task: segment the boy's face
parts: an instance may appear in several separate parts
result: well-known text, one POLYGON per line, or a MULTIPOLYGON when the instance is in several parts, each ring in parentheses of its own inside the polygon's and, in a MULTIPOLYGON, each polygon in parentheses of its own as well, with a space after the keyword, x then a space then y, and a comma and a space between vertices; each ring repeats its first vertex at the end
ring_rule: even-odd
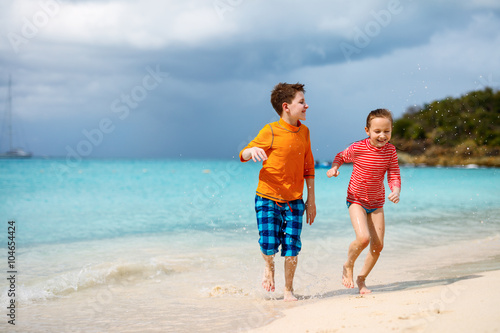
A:
POLYGON ((292 103, 284 103, 284 112, 288 112, 289 116, 292 120, 306 120, 306 111, 309 107, 305 102, 304 92, 298 91, 295 95, 294 100, 293 98, 292 103))

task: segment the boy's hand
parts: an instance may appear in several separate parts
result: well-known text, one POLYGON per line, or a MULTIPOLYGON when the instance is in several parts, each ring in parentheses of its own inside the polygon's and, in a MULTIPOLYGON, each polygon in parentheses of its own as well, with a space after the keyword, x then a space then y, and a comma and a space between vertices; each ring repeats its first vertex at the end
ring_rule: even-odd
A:
POLYGON ((394 188, 392 192, 388 195, 388 199, 392 202, 396 204, 400 201, 400 188, 394 188))
POLYGON ((310 202, 309 198, 306 202, 305 206, 306 212, 306 223, 310 225, 313 223, 316 215, 316 206, 314 201, 312 199, 310 202))
POLYGON ((333 177, 337 177, 339 175, 338 166, 336 165, 334 166, 330 169, 327 171, 327 175, 329 178, 333 177))
POLYGON ((247 149, 243 152, 243 157, 247 160, 251 158, 254 162, 267 160, 267 155, 265 151, 261 148, 256 147, 252 147, 247 149))

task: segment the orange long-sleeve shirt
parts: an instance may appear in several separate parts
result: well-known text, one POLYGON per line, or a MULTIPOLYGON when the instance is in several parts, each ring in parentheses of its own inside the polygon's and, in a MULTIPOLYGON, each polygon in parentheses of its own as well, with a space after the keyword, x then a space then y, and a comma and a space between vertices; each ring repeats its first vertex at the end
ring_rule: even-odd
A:
POLYGON ((268 159, 263 164, 259 177, 259 183, 256 191, 257 195, 279 202, 284 202, 296 200, 302 198, 305 178, 311 178, 315 177, 314 160, 311 149, 309 129, 299 121, 297 126, 293 126, 280 119, 279 121, 268 124, 260 131, 256 138, 252 141, 241 151, 239 155, 242 162, 246 162, 242 157, 242 153, 246 148, 257 147, 261 148, 267 153, 268 159))

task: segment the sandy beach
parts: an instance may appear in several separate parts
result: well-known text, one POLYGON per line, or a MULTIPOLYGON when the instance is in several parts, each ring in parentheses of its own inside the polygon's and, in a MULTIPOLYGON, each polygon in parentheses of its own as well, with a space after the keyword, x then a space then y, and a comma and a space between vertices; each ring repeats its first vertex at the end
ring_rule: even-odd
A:
POLYGON ((366 295, 327 296, 318 302, 301 305, 300 301, 282 313, 285 315, 266 326, 251 331, 255 333, 274 332, 315 332, 319 333, 344 332, 500 332, 500 287, 500 270, 472 274, 450 279, 409 281, 384 285, 372 286, 373 293, 366 295))

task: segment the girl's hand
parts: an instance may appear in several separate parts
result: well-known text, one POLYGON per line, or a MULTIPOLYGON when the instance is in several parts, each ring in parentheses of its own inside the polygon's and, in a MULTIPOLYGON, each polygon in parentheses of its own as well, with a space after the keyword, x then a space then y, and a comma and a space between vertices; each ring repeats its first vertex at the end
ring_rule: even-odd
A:
POLYGON ((392 192, 389 194, 388 199, 392 202, 396 204, 400 201, 400 189, 398 188, 394 188, 392 192))
POLYGON ((329 178, 333 177, 337 177, 339 175, 338 166, 335 166, 333 167, 327 171, 327 175, 329 178))

